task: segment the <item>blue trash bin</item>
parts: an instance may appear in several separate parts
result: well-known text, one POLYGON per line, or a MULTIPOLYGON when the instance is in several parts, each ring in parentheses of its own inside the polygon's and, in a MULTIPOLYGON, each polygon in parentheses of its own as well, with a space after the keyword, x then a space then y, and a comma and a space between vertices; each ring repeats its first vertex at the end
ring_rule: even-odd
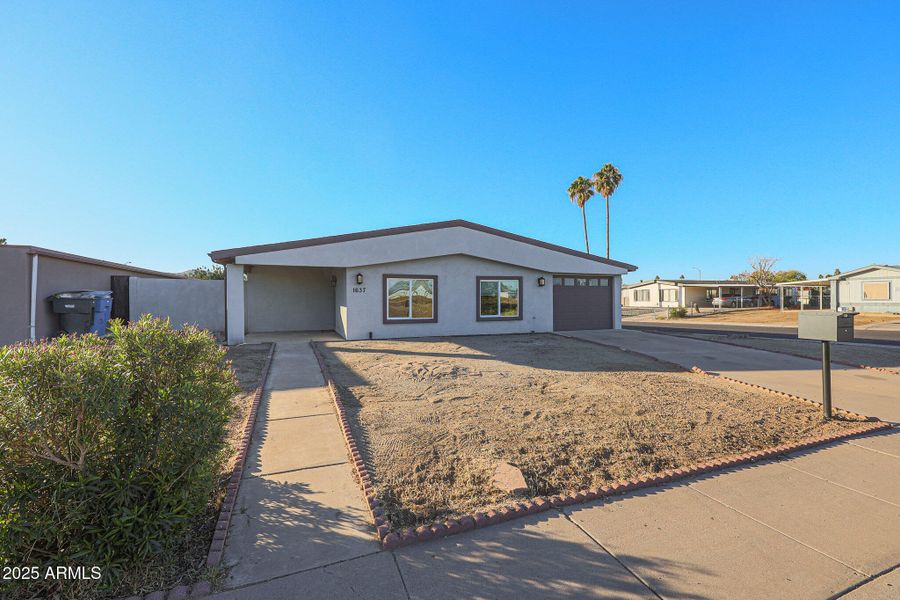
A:
POLYGON ((93 317, 92 323, 89 332, 102 336, 106 334, 108 322, 111 316, 112 300, 112 291, 90 291, 84 293, 94 298, 93 317))

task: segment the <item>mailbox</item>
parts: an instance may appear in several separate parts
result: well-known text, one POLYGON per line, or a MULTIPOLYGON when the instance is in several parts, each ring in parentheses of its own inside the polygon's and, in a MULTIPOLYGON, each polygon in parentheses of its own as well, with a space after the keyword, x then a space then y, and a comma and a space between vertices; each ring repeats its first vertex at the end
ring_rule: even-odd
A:
POLYGON ((801 311, 798 316, 798 339, 805 339, 836 342, 852 341, 854 337, 853 321, 855 313, 843 313, 824 311, 811 311, 807 312, 801 311))

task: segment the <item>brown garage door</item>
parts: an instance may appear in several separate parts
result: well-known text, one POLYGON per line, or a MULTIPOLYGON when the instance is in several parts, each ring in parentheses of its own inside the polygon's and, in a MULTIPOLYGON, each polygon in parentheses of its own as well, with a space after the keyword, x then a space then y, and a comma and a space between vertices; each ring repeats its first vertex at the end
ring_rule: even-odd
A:
POLYGON ((553 309, 554 331, 601 329, 612 329, 612 282, 610 278, 558 276, 554 278, 553 301, 553 309))

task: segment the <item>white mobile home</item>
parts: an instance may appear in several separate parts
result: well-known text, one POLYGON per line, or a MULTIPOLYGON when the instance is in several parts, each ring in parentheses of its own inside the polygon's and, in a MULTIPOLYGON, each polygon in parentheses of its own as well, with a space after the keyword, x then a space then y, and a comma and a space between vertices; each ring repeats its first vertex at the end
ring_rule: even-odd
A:
POLYGON ((457 220, 210 252, 212 260, 225 266, 226 333, 229 344, 242 343, 245 333, 314 330, 333 330, 346 339, 386 338, 499 333, 516 333, 620 327, 621 313, 618 301, 622 275, 637 267, 462 220, 457 220))
POLYGON ((713 307, 713 298, 723 298, 725 305, 746 306, 748 301, 757 291, 757 287, 747 281, 721 280, 656 279, 624 285, 621 296, 622 306, 644 308, 690 308, 695 304, 699 307, 713 307))
MULTIPOLYGON (((776 285, 782 298, 795 297, 799 299, 796 303, 802 309, 817 309, 821 308, 846 311, 863 312, 900 313, 900 265, 886 265, 875 264, 820 279, 781 283, 776 285)), ((782 306, 791 306, 791 302, 782 300, 782 306)))

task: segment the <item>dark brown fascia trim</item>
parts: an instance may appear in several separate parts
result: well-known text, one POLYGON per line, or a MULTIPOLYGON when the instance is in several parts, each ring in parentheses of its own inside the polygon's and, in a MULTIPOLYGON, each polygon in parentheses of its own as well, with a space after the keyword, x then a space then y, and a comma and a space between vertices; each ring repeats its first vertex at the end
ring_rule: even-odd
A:
POLYGON ((5 245, 0 248, 23 249, 30 255, 35 255, 104 267, 111 268, 164 278, 183 279, 182 275, 166 272, 157 271, 109 261, 82 256, 35 246, 25 245, 5 245))
POLYGON ((307 247, 386 236, 420 232, 453 227, 463 227, 558 252, 633 271, 638 270, 635 265, 605 258, 498 229, 463 220, 449 220, 423 224, 375 230, 277 243, 249 246, 213 251, 208 254, 213 261, 222 264, 233 261, 234 257, 252 254, 307 247))
MULTIPOLYGON (((476 303, 475 307, 476 313, 476 321, 482 322, 523 320, 524 310, 524 288, 522 276, 476 276, 476 284, 475 288, 476 296, 476 303), (480 283, 484 280, 517 280, 519 284, 519 309, 518 316, 512 317, 505 316, 485 317, 480 314, 480 283)), ((498 290, 498 305, 499 303, 499 288, 498 290)))
POLYGON ((383 274, 382 279, 382 299, 383 303, 382 308, 383 324, 387 325, 424 323, 425 324, 438 322, 438 275, 419 275, 397 274, 383 274), (433 317, 429 319, 414 318, 398 319, 388 319, 387 282, 388 278, 411 279, 429 279, 434 281, 433 292, 433 317))

